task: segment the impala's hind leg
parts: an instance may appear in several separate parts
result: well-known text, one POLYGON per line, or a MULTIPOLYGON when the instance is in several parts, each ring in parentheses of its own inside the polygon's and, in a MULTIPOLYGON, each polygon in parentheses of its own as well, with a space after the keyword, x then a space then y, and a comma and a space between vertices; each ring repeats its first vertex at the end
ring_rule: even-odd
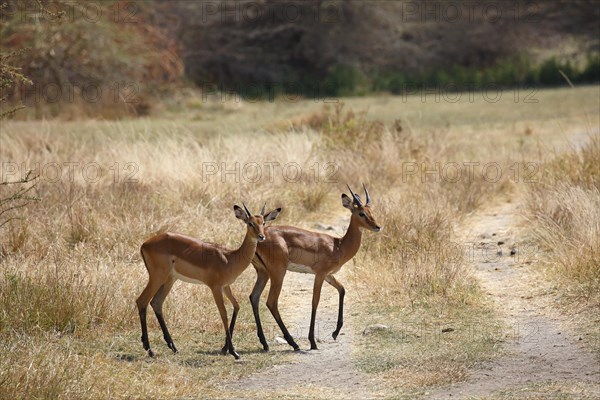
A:
POLYGON ((140 320, 142 333, 141 340, 144 348, 148 353, 151 358, 154 355, 150 347, 148 336, 147 327, 146 314, 147 316, 147 307, 150 301, 155 295, 161 286, 163 282, 158 281, 151 276, 147 285, 140 295, 136 301, 137 306, 139 313, 140 320))
POLYGON ((339 303, 337 325, 335 330, 331 335, 335 341, 343 325, 343 311, 344 305, 345 289, 343 285, 336 280, 334 276, 330 275, 325 277, 325 281, 335 288, 336 288, 339 294, 339 303))
POLYGON ((159 289, 150 303, 154 311, 158 321, 162 330, 164 339, 169 348, 175 353, 177 353, 177 350, 174 344, 165 322, 163 315, 163 311, 162 307, 165 299, 168 295, 175 281, 171 276, 159 289))
POLYGON ((271 284, 267 300, 267 305, 282 332, 284 338, 290 346, 292 346, 295 351, 301 350, 297 344, 289 333, 280 315, 278 308, 278 302, 279 296, 281 292, 283 281, 285 274, 286 270, 282 268, 282 272, 278 274, 271 277, 271 284))

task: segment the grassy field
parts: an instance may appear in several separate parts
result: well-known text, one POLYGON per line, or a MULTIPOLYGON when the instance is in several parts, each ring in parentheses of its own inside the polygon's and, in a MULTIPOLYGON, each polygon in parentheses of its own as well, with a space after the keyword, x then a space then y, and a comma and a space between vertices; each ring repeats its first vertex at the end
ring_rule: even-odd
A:
MULTIPOLYGON (((460 334, 449 341, 434 334, 413 342, 416 326, 432 327, 442 320, 493 327, 497 322, 493 309, 487 304, 461 252, 453 251, 454 232, 464 216, 491 202, 512 199, 518 192, 530 195, 533 236, 550 250, 543 267, 556 272, 549 277, 567 292, 576 287, 570 303, 592 298, 598 287, 598 141, 582 156, 554 156, 568 151, 567 139, 583 143, 588 135, 598 135, 599 87, 502 93, 501 97, 463 94, 460 99, 429 96, 354 98, 326 101, 280 99, 271 103, 247 103, 231 99, 203 99, 192 92, 164 102, 154 118, 117 121, 2 121, 0 147, 3 181, 17 179, 30 168, 40 175, 36 189, 39 199, 15 214, 22 218, 3 226, 0 244, 0 398, 123 398, 224 397, 237 395, 220 391, 221 384, 277 364, 293 361, 290 351, 261 353, 247 299, 256 275, 250 267, 233 286, 242 307, 234 342, 245 362, 217 355, 224 339, 216 308, 207 287, 177 283, 165 305, 165 315, 180 353, 173 356, 163 344, 157 322, 149 315, 150 339, 158 356, 149 360, 142 349, 135 301, 148 279, 138 251, 143 240, 166 229, 234 247, 241 243, 245 227, 235 219, 231 206, 244 201, 255 211, 264 203, 285 208, 277 223, 312 228, 316 222, 330 223, 344 213, 339 198, 347 182, 356 188, 365 181, 375 204, 374 212, 384 229, 380 235, 366 235, 356 261, 348 265, 352 279, 347 288, 362 299, 353 312, 362 324, 389 321, 392 329, 359 342, 353 362, 373 377, 389 395, 422 393, 424 389, 462 380, 471 365, 498 353, 496 336, 460 334), (550 225, 548 215, 566 209, 561 225, 550 225), (590 250, 574 261, 571 257, 581 240, 590 250), (534 186, 532 179, 551 183, 534 186)), ((1 196, 11 188, 3 186, 1 196)))

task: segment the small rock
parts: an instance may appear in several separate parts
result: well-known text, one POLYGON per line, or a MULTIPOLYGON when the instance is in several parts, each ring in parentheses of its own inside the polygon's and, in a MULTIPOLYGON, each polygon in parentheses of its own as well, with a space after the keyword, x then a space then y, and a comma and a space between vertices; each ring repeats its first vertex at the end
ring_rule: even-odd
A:
POLYGON ((581 341, 583 340, 582 337, 579 337, 578 340, 581 341))
POLYGON ((496 236, 496 233, 492 233, 492 236, 496 236))
POLYGON ((512 248, 514 249, 511 249, 510 254, 512 256, 514 256, 517 252, 516 248, 512 248))
POLYGON ((276 338, 275 336, 274 342, 277 344, 287 344, 287 342, 284 338, 277 336, 276 338))
POLYGON ((503 245, 505 242, 503 241, 498 241, 497 244, 499 246, 503 245))
POLYGON ((443 328, 442 330, 442 334, 443 333, 453 332, 454 330, 453 328, 449 327, 445 328, 443 328))
POLYGON ((390 328, 386 325, 382 324, 373 324, 366 327, 363 332, 363 335, 368 335, 375 331, 384 331, 389 329, 390 328))
POLYGON ((503 252, 502 254, 502 249, 499 249, 497 252, 497 256, 502 256, 503 252))

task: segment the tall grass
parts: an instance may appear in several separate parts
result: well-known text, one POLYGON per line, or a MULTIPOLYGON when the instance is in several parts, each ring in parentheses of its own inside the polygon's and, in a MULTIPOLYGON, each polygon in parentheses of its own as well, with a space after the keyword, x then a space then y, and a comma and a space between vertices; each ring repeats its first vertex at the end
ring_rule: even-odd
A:
POLYGON ((528 195, 527 210, 531 221, 534 235, 549 255, 549 266, 563 286, 571 295, 599 302, 600 277, 600 138, 597 134, 589 137, 588 142, 581 148, 576 148, 547 162, 545 166, 546 173, 539 185, 531 185, 528 195))

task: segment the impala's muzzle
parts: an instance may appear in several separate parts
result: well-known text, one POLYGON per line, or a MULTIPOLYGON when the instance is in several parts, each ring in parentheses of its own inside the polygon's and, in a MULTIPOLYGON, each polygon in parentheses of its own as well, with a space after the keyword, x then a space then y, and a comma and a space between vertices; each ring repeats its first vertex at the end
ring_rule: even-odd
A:
POLYGON ((258 241, 261 242, 265 240, 265 236, 263 234, 259 234, 258 237, 258 241))
POLYGON ((377 227, 376 225, 373 229, 374 232, 379 232, 381 231, 381 227, 377 225, 377 227))

